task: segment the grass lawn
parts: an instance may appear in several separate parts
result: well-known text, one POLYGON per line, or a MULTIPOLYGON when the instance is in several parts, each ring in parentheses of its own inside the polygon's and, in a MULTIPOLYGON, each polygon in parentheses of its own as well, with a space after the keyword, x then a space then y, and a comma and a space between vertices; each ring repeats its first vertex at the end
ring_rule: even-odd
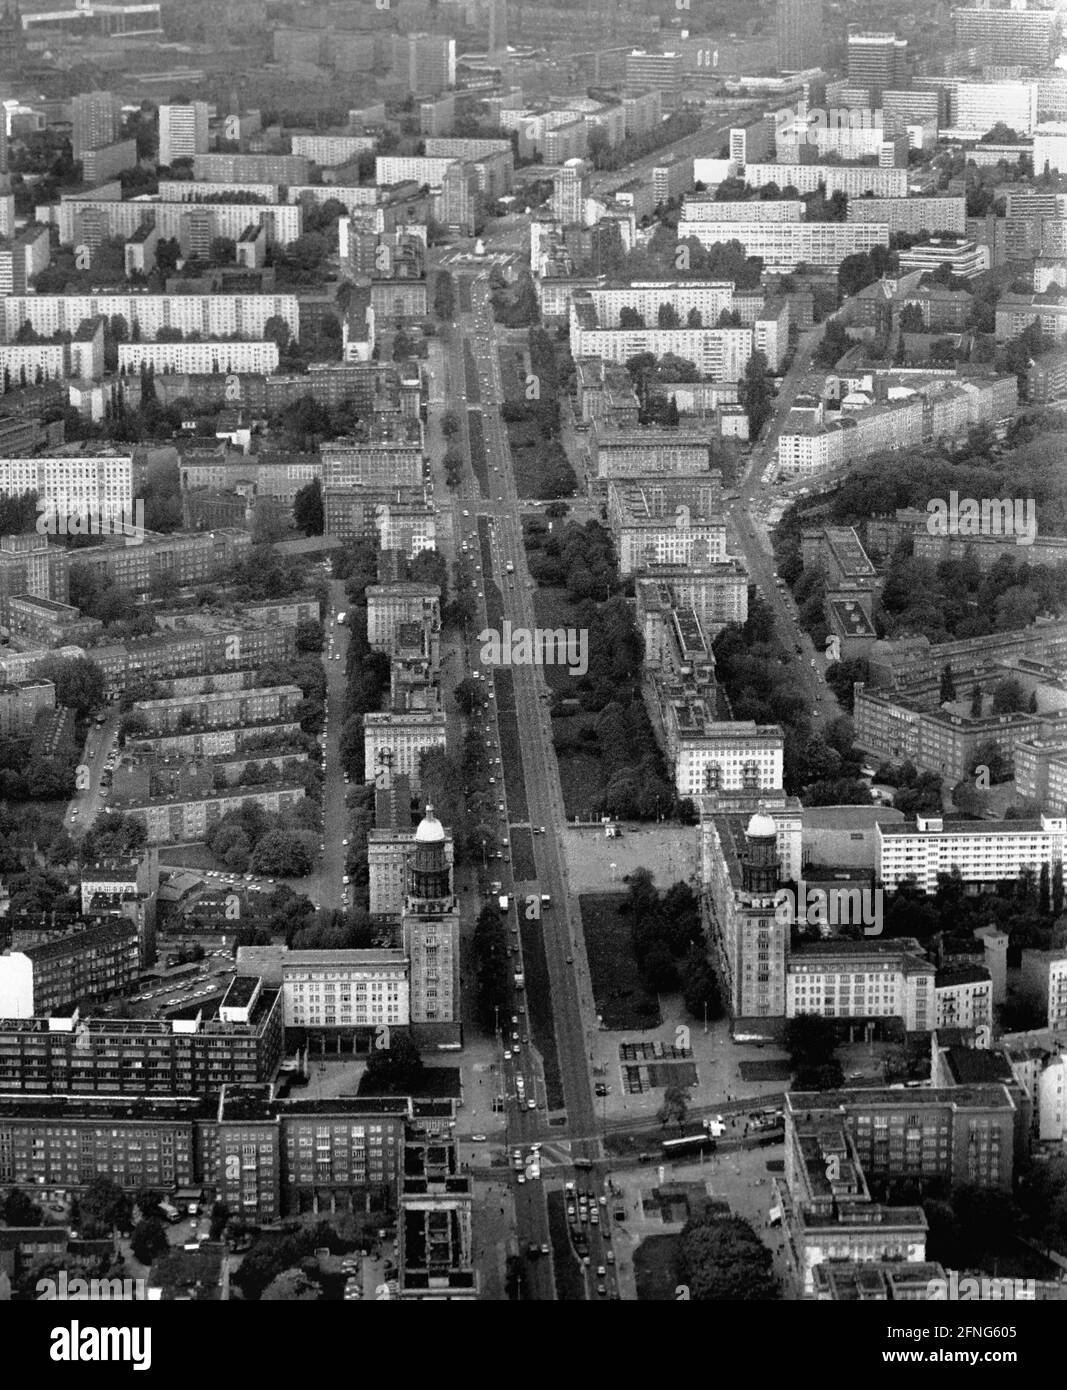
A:
POLYGON ((547 1193, 548 1216, 551 1242, 553 1251, 555 1280, 558 1300, 566 1302, 585 1302, 585 1287, 570 1239, 563 1191, 555 1190, 547 1193))
POLYGON ((545 441, 538 426, 533 421, 506 421, 506 425, 514 469, 516 487, 520 497, 539 497, 544 468, 539 461, 545 449, 545 441))
POLYGON ((647 992, 641 980, 631 946, 629 924, 619 913, 623 894, 584 894, 579 897, 583 930, 589 962, 596 1009, 606 1028, 614 1030, 644 1030, 657 1027, 662 1023, 658 1000, 647 992))
POLYGON ((634 1265, 638 1296, 640 1301, 674 1301, 677 1287, 681 1280, 681 1239, 676 1233, 649 1237, 642 1241, 634 1253, 634 1265))

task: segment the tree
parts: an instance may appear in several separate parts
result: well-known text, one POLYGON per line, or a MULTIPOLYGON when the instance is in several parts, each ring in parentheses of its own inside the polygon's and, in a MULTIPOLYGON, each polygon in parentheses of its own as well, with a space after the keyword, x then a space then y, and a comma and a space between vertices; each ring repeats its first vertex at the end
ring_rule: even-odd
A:
POLYGON ((657 323, 660 328, 673 329, 679 327, 679 315, 673 305, 668 302, 663 302, 658 306, 657 315, 657 323))
POLYGON ((231 1213, 229 1207, 224 1201, 218 1200, 212 1206, 210 1218, 209 1238, 214 1241, 221 1239, 231 1218, 231 1213))
POLYGON ((946 663, 941 674, 939 696, 939 703, 943 705, 948 703, 952 703, 957 699, 955 683, 950 663, 946 663))
POLYGON ((314 478, 295 494, 293 502, 293 516, 297 527, 303 531, 306 536, 320 536, 324 534, 324 513, 321 483, 319 478, 314 478))
POLYGON ((818 365, 833 368, 852 344, 844 326, 837 317, 828 319, 814 359, 818 365))
POLYGON ((52 681, 56 687, 56 704, 72 708, 82 717, 103 703, 106 691, 106 682, 101 668, 89 659, 52 656, 42 662, 38 668, 38 674, 45 679, 52 681))
POLYGON ((136 1259, 143 1265, 149 1266, 161 1255, 167 1251, 169 1245, 165 1229, 161 1221, 156 1216, 143 1219, 135 1226, 131 1236, 131 1249, 136 1259))
POLYGON ((830 1020, 815 1014, 801 1014, 787 1022, 785 1034, 785 1045, 790 1054, 794 1067, 820 1065, 830 1061, 835 1051, 836 1039, 834 1025, 830 1020))
POLYGON ((388 1047, 373 1050, 359 1087, 359 1095, 396 1095, 411 1094, 416 1091, 421 1081, 424 1065, 418 1050, 408 1034, 397 1029, 388 1032, 388 1047))
POLYGON ((971 716, 976 718, 981 717, 983 709, 983 694, 981 684, 976 682, 973 689, 970 710, 971 716))
POLYGON ((688 1113, 688 1096, 683 1088, 675 1086, 667 1086, 664 1090, 663 1101, 657 1113, 657 1117, 664 1128, 670 1123, 676 1123, 680 1129, 684 1124, 688 1113))
POLYGON ((773 1272, 772 1252, 764 1246, 749 1223, 738 1217, 722 1217, 711 1210, 688 1221, 681 1234, 682 1281, 688 1286, 690 1298, 695 1301, 772 1301, 781 1298, 781 1290, 773 1272))
POLYGON ((317 1301, 322 1298, 323 1292, 321 1285, 314 1281, 300 1268, 291 1268, 281 1272, 267 1285, 261 1296, 261 1301, 317 1301))
POLYGON ((33 1227, 43 1224, 43 1209, 18 1187, 11 1189, 3 1205, 4 1222, 10 1227, 33 1227))
POLYGON ((745 367, 743 379, 739 384, 738 400, 748 413, 750 438, 755 442, 771 412, 771 394, 767 378, 768 361, 764 353, 757 349, 751 353, 745 367))
POLYGON ((79 1218, 82 1234, 87 1238, 110 1237, 115 1230, 125 1231, 129 1229, 132 1216, 132 1203, 129 1195, 108 1178, 98 1175, 92 1179, 79 1200, 79 1218))

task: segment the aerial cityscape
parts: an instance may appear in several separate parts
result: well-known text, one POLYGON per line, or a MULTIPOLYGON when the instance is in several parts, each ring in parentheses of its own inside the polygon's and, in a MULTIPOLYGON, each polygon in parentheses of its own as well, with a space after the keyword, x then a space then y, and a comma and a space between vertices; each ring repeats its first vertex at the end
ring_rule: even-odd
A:
POLYGON ((878 1304, 882 1339, 929 1334, 922 1351, 868 1350, 875 1360, 1019 1361, 1016 1305, 1067 1299, 1067 36, 1064 4, 868 0, 0 0, 0 1303, 106 1302, 52 1318, 52 1361, 121 1360, 165 1371, 162 1347, 94 1330, 117 1313, 146 1330, 171 1302, 734 1302, 878 1304), (923 1307, 981 1301, 962 1321, 923 1307))

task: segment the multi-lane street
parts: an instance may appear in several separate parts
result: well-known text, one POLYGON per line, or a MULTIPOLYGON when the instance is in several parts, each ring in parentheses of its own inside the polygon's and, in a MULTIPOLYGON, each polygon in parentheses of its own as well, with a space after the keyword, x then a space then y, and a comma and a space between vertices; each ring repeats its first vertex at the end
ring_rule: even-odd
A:
MULTIPOLYGON (((495 679, 481 709, 491 759, 501 755, 500 722, 515 720, 522 764, 502 767, 503 838, 528 837, 530 857, 499 869, 501 886, 511 899, 506 926, 516 968, 529 975, 533 962, 524 959, 523 949, 544 953, 551 1037, 539 1036, 531 1013, 516 1014, 539 1056, 552 1053, 551 1067, 561 1093, 549 1126, 544 1103, 551 1103, 547 1076, 538 1076, 529 1047, 513 1052, 508 1019, 501 1042, 507 1101, 508 1153, 521 1152, 523 1183, 515 1182, 517 1234, 523 1253, 551 1244, 544 1177, 527 1178, 530 1143, 585 1136, 572 1147, 573 1158, 591 1162, 600 1157, 592 1087, 590 1037, 596 1023, 588 979, 577 899, 571 892, 560 847, 565 815, 547 708, 548 692, 540 665, 510 665, 507 679, 495 679)), ((494 631, 510 620, 513 629, 534 629, 536 622, 510 453, 499 407, 502 398, 487 275, 471 283, 470 312, 462 313, 448 350, 448 374, 453 410, 477 410, 485 453, 484 494, 474 477, 465 477, 453 502, 453 535, 475 560, 480 624, 494 631), (465 344, 473 354, 478 401, 472 403, 464 357, 465 344)), ((601 1233, 610 1218, 605 1209, 602 1222, 592 1232, 585 1281, 587 1294, 595 1298, 598 1284, 614 1291, 614 1274, 595 1275, 607 1258, 601 1233)), ((534 1298, 552 1298, 556 1290, 551 1261, 540 1254, 527 1260, 527 1291, 534 1298)), ((582 1170, 583 1186, 600 1198, 603 1184, 596 1171, 582 1170)), ((553 1182, 577 1180, 574 1174, 555 1166, 553 1182)), ((526 1009, 525 988, 515 990, 515 1009, 526 1009)))

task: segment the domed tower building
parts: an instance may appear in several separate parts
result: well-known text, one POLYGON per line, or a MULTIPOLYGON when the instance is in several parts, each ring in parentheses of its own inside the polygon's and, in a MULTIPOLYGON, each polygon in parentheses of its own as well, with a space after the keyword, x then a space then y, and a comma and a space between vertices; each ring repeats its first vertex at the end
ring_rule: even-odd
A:
POLYGON ((408 860, 407 886, 401 918, 402 945, 410 965, 410 1014, 412 1027, 423 1041, 459 1041, 460 1016, 459 981, 459 909, 453 889, 452 872, 447 853, 447 835, 429 804, 416 830, 413 849, 408 860))
POLYGON ((778 911, 776 897, 783 883, 778 823, 762 805, 747 819, 732 814, 712 817, 708 888, 712 928, 721 975, 726 988, 735 1031, 759 1032, 759 1021, 784 1017, 786 998, 786 969, 790 940, 789 914, 778 911))

